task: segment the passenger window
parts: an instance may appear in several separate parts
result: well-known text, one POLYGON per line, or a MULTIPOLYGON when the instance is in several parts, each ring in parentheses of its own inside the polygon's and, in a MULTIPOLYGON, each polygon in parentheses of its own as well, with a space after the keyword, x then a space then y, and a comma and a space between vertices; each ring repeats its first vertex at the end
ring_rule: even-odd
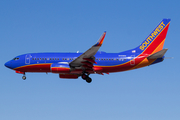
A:
POLYGON ((39 58, 36 59, 39 60, 39 58))
POLYGON ((46 61, 46 58, 45 59, 46 61))
POLYGON ((31 59, 34 60, 34 58, 31 59))

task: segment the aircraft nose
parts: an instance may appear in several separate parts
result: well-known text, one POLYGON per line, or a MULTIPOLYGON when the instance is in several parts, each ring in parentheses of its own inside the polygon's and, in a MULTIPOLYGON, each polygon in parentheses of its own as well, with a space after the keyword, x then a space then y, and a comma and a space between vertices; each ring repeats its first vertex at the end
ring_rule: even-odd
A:
POLYGON ((12 69, 11 65, 11 61, 9 61, 4 64, 7 68, 8 68, 12 69))

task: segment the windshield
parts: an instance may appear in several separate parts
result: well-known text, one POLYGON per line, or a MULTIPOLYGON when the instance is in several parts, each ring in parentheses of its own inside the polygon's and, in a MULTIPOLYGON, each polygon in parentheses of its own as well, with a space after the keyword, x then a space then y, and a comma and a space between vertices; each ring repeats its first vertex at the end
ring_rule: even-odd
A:
POLYGON ((12 60, 18 60, 20 58, 16 57, 12 60))

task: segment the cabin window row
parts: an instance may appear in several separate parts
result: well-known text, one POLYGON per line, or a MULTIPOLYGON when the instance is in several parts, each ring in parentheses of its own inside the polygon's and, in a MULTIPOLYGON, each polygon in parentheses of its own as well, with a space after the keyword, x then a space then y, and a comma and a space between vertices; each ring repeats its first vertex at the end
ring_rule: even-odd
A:
MULTIPOLYGON (((110 58, 108 59, 109 58, 104 59, 106 58, 97 58, 96 61, 126 61, 126 59, 110 58)), ((32 60, 59 60, 59 58, 32 58, 32 60)), ((76 58, 62 58, 62 60, 73 60, 76 58)))
MULTIPOLYGON (((59 60, 59 58, 32 58, 32 60, 59 60)), ((62 60, 74 60, 74 58, 62 58, 62 60)))
POLYGON ((76 58, 62 58, 62 60, 74 60, 76 58))
POLYGON ((96 61, 126 61, 126 59, 122 59, 114 58, 108 58, 110 59, 106 58, 107 59, 103 58, 97 58, 96 61))
POLYGON ((32 60, 59 60, 59 58, 32 58, 32 60))
MULTIPOLYGON (((109 59, 111 58, 107 59, 109 58, 104 59, 106 58, 97 58, 96 61, 101 61, 99 60, 104 61, 102 60, 106 61, 104 60, 109 61, 126 61, 126 59, 121 59, 113 58, 109 59)), ((74 60, 74 58, 62 58, 62 60, 74 60)))

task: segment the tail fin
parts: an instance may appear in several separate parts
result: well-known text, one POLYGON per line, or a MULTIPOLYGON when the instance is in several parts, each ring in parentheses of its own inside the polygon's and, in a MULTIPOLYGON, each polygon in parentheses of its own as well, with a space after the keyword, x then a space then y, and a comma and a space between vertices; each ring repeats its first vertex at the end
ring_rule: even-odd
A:
POLYGON ((140 53, 149 54, 153 54, 157 52, 162 50, 164 45, 165 40, 168 29, 170 23, 170 19, 163 19, 158 25, 150 34, 141 44, 141 45, 136 48, 136 51, 140 53))

